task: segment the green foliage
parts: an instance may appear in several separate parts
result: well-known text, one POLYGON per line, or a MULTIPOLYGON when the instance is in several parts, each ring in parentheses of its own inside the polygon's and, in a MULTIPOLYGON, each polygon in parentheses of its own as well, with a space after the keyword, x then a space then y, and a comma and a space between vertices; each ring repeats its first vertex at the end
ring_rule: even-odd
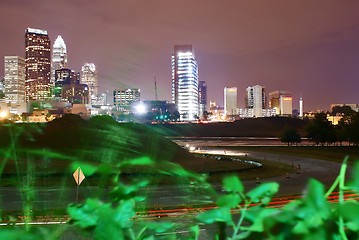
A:
MULTIPOLYGON (((357 200, 344 201, 344 191, 359 190, 359 163, 354 167, 352 180, 346 185, 345 180, 347 159, 344 160, 339 176, 327 192, 321 183, 313 179, 309 180, 303 198, 289 204, 282 209, 269 208, 272 197, 278 192, 279 186, 276 182, 263 183, 247 192, 237 175, 228 176, 223 179, 223 192, 217 193, 206 181, 205 176, 190 172, 173 163, 159 160, 160 156, 156 154, 151 155, 148 149, 142 152, 138 149, 144 148, 147 141, 139 142, 135 135, 146 131, 146 129, 139 129, 130 124, 122 128, 110 119, 103 119, 106 124, 102 125, 100 117, 87 122, 70 115, 63 122, 55 122, 45 128, 32 129, 27 126, 23 128, 30 130, 26 135, 10 126, 0 129, 10 142, 0 153, 2 158, 0 176, 9 161, 13 161, 17 173, 26 174, 26 181, 21 181, 20 176, 16 181, 21 187, 24 203, 24 213, 31 219, 32 201, 35 197, 36 190, 33 186, 34 169, 42 165, 46 167, 53 158, 69 163, 67 172, 72 173, 78 166, 82 168, 87 178, 102 176, 107 180, 111 180, 111 190, 105 192, 106 194, 87 198, 79 204, 70 204, 67 209, 70 219, 68 224, 53 228, 30 227, 26 219, 26 227, 9 226, 0 232, 0 239, 60 239, 68 229, 76 229, 84 235, 97 239, 156 239, 159 233, 169 233, 164 239, 176 239, 181 238, 196 239, 200 237, 200 224, 218 224, 219 232, 212 238, 220 239, 359 239, 359 205, 357 200), (198 188, 192 191, 199 191, 217 203, 216 208, 202 212, 194 217, 186 216, 185 221, 144 220, 138 219, 136 212, 142 210, 147 197, 142 193, 142 189, 148 185, 150 180, 146 175, 134 178, 124 178, 123 173, 134 168, 156 168, 158 173, 195 181, 198 188), (85 147, 80 154, 65 154, 70 152, 49 143, 47 148, 38 148, 38 140, 44 143, 48 136, 63 136, 60 130, 75 134, 82 139, 78 146, 85 147), (338 202, 329 204, 326 199, 336 188, 339 193, 338 202), (187 235, 178 235, 170 233, 183 229, 188 230, 187 235), (111 148, 107 148, 99 139, 112 143, 111 148), (96 140, 83 138, 83 134, 89 134, 96 140), (18 160, 26 156, 26 166, 18 160), (135 134, 128 129, 137 129, 135 134), (62 123, 68 127, 64 131, 62 123)), ((151 140, 165 144, 172 145, 151 135, 151 140)), ((58 141, 63 147, 67 145, 58 141)))

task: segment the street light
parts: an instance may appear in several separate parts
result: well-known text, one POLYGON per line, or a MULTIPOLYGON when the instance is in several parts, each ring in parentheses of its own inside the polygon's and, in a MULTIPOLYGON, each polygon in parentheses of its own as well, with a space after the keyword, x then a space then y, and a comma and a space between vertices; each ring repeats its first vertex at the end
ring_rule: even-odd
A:
POLYGON ((8 112, 4 111, 1 111, 0 113, 0 117, 1 119, 5 119, 8 118, 8 112))

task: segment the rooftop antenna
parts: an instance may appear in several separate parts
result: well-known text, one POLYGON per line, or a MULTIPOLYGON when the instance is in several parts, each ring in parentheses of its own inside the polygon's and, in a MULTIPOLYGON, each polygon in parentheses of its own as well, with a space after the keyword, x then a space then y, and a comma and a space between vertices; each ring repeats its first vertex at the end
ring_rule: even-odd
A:
POLYGON ((155 98, 157 102, 158 100, 157 88, 156 77, 156 76, 154 76, 154 80, 155 92, 155 98))

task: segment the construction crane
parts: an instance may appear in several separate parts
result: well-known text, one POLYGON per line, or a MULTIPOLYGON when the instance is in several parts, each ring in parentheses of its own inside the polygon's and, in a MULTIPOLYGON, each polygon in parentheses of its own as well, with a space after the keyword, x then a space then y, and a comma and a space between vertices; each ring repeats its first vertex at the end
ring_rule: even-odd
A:
POLYGON ((155 100, 158 101, 157 87, 156 78, 156 76, 154 76, 154 80, 155 94, 155 100))

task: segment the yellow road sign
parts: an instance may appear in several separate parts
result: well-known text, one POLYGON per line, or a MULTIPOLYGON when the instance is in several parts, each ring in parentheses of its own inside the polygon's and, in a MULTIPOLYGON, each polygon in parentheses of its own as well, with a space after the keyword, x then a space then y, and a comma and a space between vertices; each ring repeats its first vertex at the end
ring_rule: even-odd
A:
POLYGON ((78 186, 79 185, 80 185, 85 178, 85 177, 80 167, 79 166, 73 174, 73 176, 78 186))

